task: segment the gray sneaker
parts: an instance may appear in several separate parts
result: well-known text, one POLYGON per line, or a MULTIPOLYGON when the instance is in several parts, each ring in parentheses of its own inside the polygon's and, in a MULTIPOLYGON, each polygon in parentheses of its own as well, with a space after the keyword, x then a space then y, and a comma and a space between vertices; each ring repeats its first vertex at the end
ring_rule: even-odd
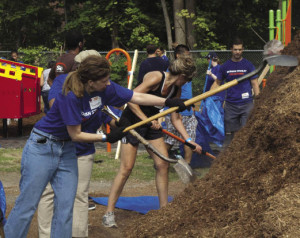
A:
POLYGON ((115 217, 114 212, 107 212, 103 217, 102 222, 103 226, 108 227, 118 227, 115 221, 115 217))

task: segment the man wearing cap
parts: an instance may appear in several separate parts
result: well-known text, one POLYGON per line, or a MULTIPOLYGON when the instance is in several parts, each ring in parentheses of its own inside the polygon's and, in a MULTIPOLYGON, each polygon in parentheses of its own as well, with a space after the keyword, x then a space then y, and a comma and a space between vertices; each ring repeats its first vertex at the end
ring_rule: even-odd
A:
POLYGON ((66 37, 65 37, 67 53, 63 54, 62 56, 58 57, 55 64, 52 68, 49 74, 48 80, 48 84, 51 86, 53 82, 54 79, 58 76, 62 74, 66 74, 74 70, 76 66, 75 63, 74 59, 77 54, 83 49, 84 41, 83 35, 78 31, 74 30, 73 30, 66 33, 66 37))
MULTIPOLYGON (((225 130, 226 134, 225 139, 224 146, 228 145, 232 139, 234 135, 234 133, 244 126, 253 107, 253 101, 252 88, 255 96, 257 96, 260 92, 256 74, 254 76, 247 80, 237 85, 227 89, 227 94, 225 100, 224 114, 225 130)), ((231 50, 232 51, 232 55, 231 59, 226 61, 225 63, 221 65, 219 72, 215 75, 217 79, 216 79, 211 88, 211 90, 221 85, 223 81, 229 82, 251 72, 255 70, 254 65, 249 61, 242 57, 243 49, 243 43, 241 39, 237 38, 233 42, 231 50)))
MULTIPOLYGON (((220 69, 220 61, 216 53, 217 52, 212 51, 211 53, 210 51, 206 57, 207 61, 211 61, 211 67, 208 71, 207 69, 207 76, 208 74, 206 86, 204 90, 204 92, 206 92, 210 90, 213 83, 217 80, 217 76, 216 76, 220 69)), ((222 92, 216 94, 213 96, 217 96, 219 100, 223 103, 225 98, 226 91, 222 91, 222 92)))
MULTIPOLYGON (((95 148, 93 143, 75 143, 78 163, 78 184, 77 191, 74 203, 73 216, 72 237, 88 237, 88 195, 89 185, 95 153, 95 148)), ((53 201, 54 193, 50 184, 50 182, 46 187, 39 204, 38 209, 38 218, 39 238, 50 238, 53 209, 53 201)), ((98 110, 95 114, 100 120, 89 120, 82 122, 82 131, 87 132, 95 132, 100 126, 101 121, 114 125, 113 120, 105 114, 98 110)), ((62 74, 56 77, 50 90, 48 99, 52 102, 51 105, 52 106, 58 93, 61 92, 64 82, 68 74, 62 74)), ((87 57, 91 55, 101 55, 95 50, 85 50, 74 57, 75 65, 74 69, 87 57)))

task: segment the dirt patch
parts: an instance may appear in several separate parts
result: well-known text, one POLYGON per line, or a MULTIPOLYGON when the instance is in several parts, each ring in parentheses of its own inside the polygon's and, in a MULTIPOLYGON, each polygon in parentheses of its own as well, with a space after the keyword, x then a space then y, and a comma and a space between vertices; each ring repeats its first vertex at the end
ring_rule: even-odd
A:
MULTIPOLYGON (((125 237, 274 237, 300 237, 300 206, 299 202, 300 160, 300 142, 299 138, 300 126, 300 96, 299 92, 300 84, 300 66, 296 67, 279 67, 269 76, 266 87, 259 98, 255 102, 255 108, 246 126, 238 132, 230 145, 219 157, 203 180, 196 181, 187 188, 170 204, 165 208, 158 211, 153 211, 142 217, 132 221, 125 233, 125 237)), ((298 56, 300 55, 300 31, 292 43, 284 49, 284 54, 298 56)))
MULTIPOLYGON (((96 209, 89 211, 89 238, 96 238, 102 237, 113 238, 117 238, 124 237, 123 234, 133 219, 138 219, 145 215, 136 212, 120 209, 116 209, 116 220, 119 227, 117 229, 113 228, 106 228, 102 226, 102 216, 105 214, 106 206, 96 204, 96 209)), ((20 173, 1 173, 0 174, 5 189, 7 204, 7 217, 14 205, 14 202, 19 193, 18 185, 20 177, 20 173)), ((146 182, 141 182, 130 180, 127 183, 121 196, 157 196, 157 194, 154 181, 146 182)), ((90 191, 89 195, 93 197, 108 197, 112 181, 92 181, 90 187, 90 191)), ((175 182, 170 182, 170 188, 169 195, 174 196, 183 191, 186 186, 179 181, 175 182)), ((32 221, 27 238, 28 237, 33 238, 38 238, 37 213, 36 213, 32 221)))

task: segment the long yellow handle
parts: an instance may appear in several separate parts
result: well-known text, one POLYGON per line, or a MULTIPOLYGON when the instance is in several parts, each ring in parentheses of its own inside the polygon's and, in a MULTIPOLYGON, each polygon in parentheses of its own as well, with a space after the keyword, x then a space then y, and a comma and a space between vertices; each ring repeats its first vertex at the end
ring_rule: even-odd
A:
MULTIPOLYGON (((209 91, 206 92, 202 94, 192 98, 184 102, 186 106, 188 106, 200 101, 206 98, 225 90, 229 88, 238 84, 238 82, 237 80, 233 80, 213 90, 209 91)), ((177 107, 173 107, 164 111, 152 116, 145 120, 139 122, 128 127, 124 129, 124 132, 126 132, 132 129, 134 129, 140 126, 148 123, 154 120, 164 116, 177 110, 179 108, 177 107)))

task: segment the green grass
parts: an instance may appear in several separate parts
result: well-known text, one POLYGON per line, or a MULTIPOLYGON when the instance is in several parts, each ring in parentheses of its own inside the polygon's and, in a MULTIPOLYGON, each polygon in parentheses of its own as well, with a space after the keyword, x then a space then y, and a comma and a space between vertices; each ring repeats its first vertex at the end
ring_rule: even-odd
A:
POLYGON ((15 172, 20 171, 21 162, 22 150, 23 149, 5 149, 1 148, 0 151, 0 171, 3 172, 15 172))
MULTIPOLYGON (((92 175, 92 180, 113 180, 119 169, 120 165, 120 160, 114 160, 115 153, 110 153, 101 151, 97 151, 93 168, 92 175)), ((153 161, 146 152, 141 152, 143 153, 138 153, 138 155, 132 172, 130 178, 134 180, 149 181, 155 179, 155 171, 153 165, 153 161)), ((169 180, 172 181, 179 179, 175 171, 171 165, 169 172, 169 180)))
MULTIPOLYGON (((104 150, 97 150, 95 158, 95 162, 93 166, 92 175, 92 180, 97 181, 103 180, 106 181, 112 181, 116 175, 119 169, 120 164, 120 160, 114 160, 115 153, 113 152, 109 153, 104 150)), ((153 166, 153 160, 149 156, 147 152, 140 152, 137 157, 134 168, 131 174, 130 179, 134 180, 143 181, 148 181, 155 180, 155 170, 153 166)), ((0 148, 0 172, 19 172, 21 164, 22 149, 8 149, 0 148)), ((170 165, 169 174, 169 181, 173 181, 180 180, 172 165, 170 165)), ((209 171, 208 167, 207 169, 196 169, 197 172, 201 173, 201 178, 209 171)))

